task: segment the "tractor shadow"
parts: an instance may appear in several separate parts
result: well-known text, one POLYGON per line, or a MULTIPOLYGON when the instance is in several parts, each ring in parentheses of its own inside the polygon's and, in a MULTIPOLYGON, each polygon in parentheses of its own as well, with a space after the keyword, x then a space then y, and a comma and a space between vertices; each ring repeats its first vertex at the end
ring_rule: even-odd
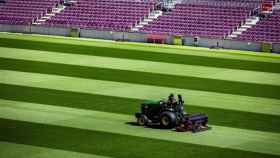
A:
POLYGON ((125 124, 133 126, 141 126, 136 122, 126 122, 125 124))
POLYGON ((210 130, 213 128, 208 126, 207 126, 204 128, 197 131, 193 131, 189 129, 188 130, 186 129, 179 130, 181 129, 179 128, 180 129, 176 128, 168 129, 164 128, 161 126, 159 125, 161 124, 151 124, 146 126, 142 126, 140 125, 136 122, 129 121, 131 122, 125 122, 126 125, 135 126, 146 128, 154 129, 158 129, 166 131, 170 131, 180 133, 184 133, 186 132, 194 134, 200 133, 204 131, 210 130))
MULTIPOLYGON (((149 124, 151 125, 143 126, 143 128, 161 129, 164 130, 171 130, 169 129, 161 128, 163 127, 159 125, 161 124, 149 124)), ((136 122, 126 122, 125 124, 133 126, 141 126, 136 122)))

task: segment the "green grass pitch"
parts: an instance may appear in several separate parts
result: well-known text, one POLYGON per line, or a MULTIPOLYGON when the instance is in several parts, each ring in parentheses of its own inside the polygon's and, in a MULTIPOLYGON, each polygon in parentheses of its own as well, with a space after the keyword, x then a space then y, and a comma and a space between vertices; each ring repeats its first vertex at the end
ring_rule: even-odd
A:
POLYGON ((0 33, 0 158, 50 158, 54 157, 85 158, 126 158, 203 157, 210 158, 225 157, 234 158, 238 157, 255 158, 261 158, 280 157, 280 56, 274 54, 229 50, 200 48, 127 42, 120 42, 89 39, 81 39, 64 37, 7 33, 0 33), (163 130, 140 127, 133 125, 135 112, 139 110, 140 103, 146 99, 158 99, 165 98, 170 92, 183 94, 185 101, 185 109, 190 113, 203 112, 208 114, 211 130, 195 134, 189 132, 179 133, 169 130, 163 130))

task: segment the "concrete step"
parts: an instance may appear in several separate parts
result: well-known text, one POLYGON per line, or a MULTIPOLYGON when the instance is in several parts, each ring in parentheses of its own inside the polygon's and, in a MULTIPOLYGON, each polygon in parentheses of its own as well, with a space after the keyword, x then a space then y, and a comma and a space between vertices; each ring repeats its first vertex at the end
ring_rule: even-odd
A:
POLYGON ((150 22, 154 20, 150 18, 142 20, 145 22, 150 22))
POLYGON ((238 36, 236 35, 232 34, 228 36, 230 38, 228 39, 236 38, 238 36))
POLYGON ((47 16, 43 16, 45 17, 41 17, 41 19, 49 19, 51 17, 47 16))
POLYGON ((240 27, 242 28, 237 29, 237 31, 242 32, 247 30, 248 29, 243 27, 245 26, 240 27))
POLYGON ((243 33, 240 31, 236 31, 231 34, 233 35, 239 35, 243 33))
POLYGON ((42 23, 36 22, 31 23, 34 25, 40 25, 42 23))
POLYGON ((254 25, 258 22, 254 21, 252 22, 248 22, 244 24, 246 25, 254 25))
POLYGON ((245 31, 249 28, 250 28, 254 25, 248 24, 246 25, 242 25, 244 26, 240 27, 245 29, 245 28, 247 29, 243 31, 245 31))
POLYGON ((46 16, 55 16, 55 14, 51 13, 47 13, 46 16))
POLYGON ((254 21, 254 19, 246 19, 245 23, 250 23, 254 21))
POLYGON ((141 24, 139 25, 147 25, 149 23, 145 21, 143 21, 139 23, 141 24))
POLYGON ((60 13, 60 11, 52 11, 53 15, 54 14, 60 13))
POLYGON ((140 29, 136 28, 132 28, 132 31, 136 32, 137 31, 140 29))
POLYGON ((260 20, 254 19, 247 19, 245 23, 250 23, 254 24, 258 21, 260 20))
POLYGON ((55 8, 51 11, 54 13, 59 13, 65 9, 63 8, 55 8))
POLYGON ((37 22, 45 22, 47 20, 45 19, 38 19, 37 22))
POLYGON ((163 12, 160 10, 159 10, 152 11, 156 14, 161 14, 163 12))
POLYGON ((144 26, 142 25, 136 25, 135 28, 142 28, 144 26))

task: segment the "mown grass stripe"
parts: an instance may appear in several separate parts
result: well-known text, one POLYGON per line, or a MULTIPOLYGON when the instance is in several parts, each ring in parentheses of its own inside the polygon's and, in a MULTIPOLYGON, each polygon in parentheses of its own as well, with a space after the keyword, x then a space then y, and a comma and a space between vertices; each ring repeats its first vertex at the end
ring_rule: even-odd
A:
POLYGON ((52 42, 58 44, 64 43, 65 44, 83 45, 88 46, 98 46, 116 48, 124 48, 130 50, 134 50, 153 51, 154 53, 158 52, 165 53, 179 54, 188 55, 202 56, 211 57, 217 57, 222 59, 224 58, 237 59, 255 61, 259 61, 274 62, 279 63, 280 56, 276 54, 268 53, 263 53, 248 51, 235 50, 223 49, 212 49, 200 47, 180 46, 173 45, 151 44, 135 42, 126 42, 122 41, 122 42, 106 40, 95 39, 83 38, 76 38, 48 35, 23 34, 9 33, 0 33, 1 38, 17 39, 46 42, 52 42))
POLYGON ((0 83, 5 84, 17 85, 41 88, 46 88, 58 90, 63 90, 67 91, 87 93, 129 98, 142 99, 156 99, 168 96, 172 92, 182 94, 185 98, 188 103, 194 105, 200 105, 204 107, 208 107, 242 111, 276 115, 280 115, 280 101, 277 99, 273 99, 257 97, 253 97, 218 93, 202 91, 198 91, 185 89, 172 88, 134 84, 117 82, 97 80, 63 76, 34 73, 20 72, 16 71, 0 70, 0 83))
POLYGON ((0 157, 3 158, 39 158, 57 158, 61 157, 74 158, 110 158, 108 157, 91 154, 88 154, 76 152, 69 151, 63 150, 55 149, 44 147, 35 146, 31 145, 19 144, 1 141, 0 142, 0 157))
POLYGON ((260 61, 247 61, 236 59, 223 59, 212 57, 205 57, 190 55, 173 54, 165 53, 153 53, 152 51, 130 50, 118 48, 91 46, 78 45, 66 44, 58 44, 36 41, 21 40, 15 39, 10 39, 0 38, 0 47, 17 48, 35 50, 50 51, 68 53, 93 55, 95 56, 112 57, 130 59, 135 59, 149 61, 154 61, 172 63, 180 64, 195 65, 217 67, 235 69, 247 70, 269 72, 274 72, 279 73, 280 71, 278 68, 280 63, 272 63, 260 61))
POLYGON ((166 63, 162 62, 157 62, 137 60, 115 58, 85 55, 73 54, 61 53, 42 51, 27 50, 23 49, 8 48, 0 47, 1 52, 0 57, 3 58, 43 62, 62 64, 66 64, 80 66, 94 67, 114 69, 133 71, 145 72, 161 74, 169 75, 186 76, 202 78, 216 79, 221 80, 242 82, 251 83, 263 84, 276 85, 280 85, 280 74, 272 73, 230 69, 200 66, 187 65, 166 63))
POLYGON ((103 132, 66 127, 26 122, 9 120, 5 119, 0 119, 0 140, 18 143, 52 148, 85 153, 108 156, 119 158, 148 158, 153 157, 151 158, 190 157, 215 157, 220 158, 224 157, 233 158, 239 157, 256 158, 267 158, 280 157, 275 155, 270 155, 244 151, 221 148, 191 144, 146 138, 103 132))
MULTIPOLYGON (((143 100, 135 99, 123 98, 107 96, 64 91, 47 89, 20 86, 0 84, 0 98, 5 99, 19 101, 36 103, 41 104, 46 104, 59 106, 93 110, 107 112, 125 114, 133 116, 135 112, 139 111, 139 107, 143 100)), ((205 113, 210 117, 209 122, 213 125, 224 126, 228 126, 236 128, 264 131, 271 132, 280 132, 279 122, 280 116, 254 113, 237 111, 233 110, 217 109, 213 108, 190 105, 188 101, 186 101, 185 110, 190 113, 194 113, 201 112, 205 113)))
POLYGON ((280 90, 280 85, 271 85, 248 83, 237 82, 233 81, 217 80, 213 79, 203 78, 184 76, 177 76, 171 75, 142 72, 123 70, 112 69, 92 67, 78 66, 71 65, 50 63, 33 61, 29 61, 13 59, 8 59, 0 58, 0 69, 12 70, 30 72, 51 74, 67 76, 76 77, 87 78, 99 80, 113 81, 120 82, 141 84, 148 85, 169 87, 176 88, 197 90, 240 95, 258 97, 262 97, 280 99, 278 93, 280 90))
POLYGON ((49 125, 54 125, 82 129, 105 132, 128 135, 149 138, 171 141, 187 143, 217 147, 234 149, 254 152, 277 155, 280 155, 280 149, 278 148, 280 144, 280 134, 276 133, 265 132, 231 128, 229 127, 213 126, 212 124, 213 129, 208 131, 195 134, 183 133, 178 133, 173 131, 148 128, 144 128, 140 126, 131 125, 130 122, 134 121, 134 116, 129 116, 117 114, 93 111, 69 108, 35 104, 17 102, 1 101, 0 111, 0 118, 9 119, 49 125))

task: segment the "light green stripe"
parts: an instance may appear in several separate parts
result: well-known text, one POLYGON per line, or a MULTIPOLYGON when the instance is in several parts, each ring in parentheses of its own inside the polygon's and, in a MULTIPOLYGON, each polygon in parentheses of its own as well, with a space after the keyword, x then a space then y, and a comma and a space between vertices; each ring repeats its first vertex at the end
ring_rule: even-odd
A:
POLYGON ((165 74, 171 75, 188 76, 204 78, 217 79, 223 80, 244 82, 261 84, 280 85, 280 74, 275 73, 259 72, 242 70, 238 70, 222 68, 218 68, 203 66, 199 66, 176 64, 172 64, 168 63, 147 61, 115 58, 94 56, 74 54, 60 53, 41 51, 18 49, 0 47, 1 52, 0 57, 12 59, 16 59, 29 60, 43 62, 66 64, 82 66, 96 67, 116 69, 136 71, 145 72, 165 74))
POLYGON ((126 124, 129 122, 135 122, 134 116, 125 115, 94 111, 71 108, 51 106, 49 105, 35 104, 3 100, 0 100, 0 118, 24 121, 54 125, 72 127, 82 129, 93 130, 121 134, 166 140, 212 146, 217 147, 228 148, 261 153, 280 155, 280 133, 275 133, 258 131, 241 129, 218 126, 212 126, 212 130, 207 131, 195 134, 187 133, 179 133, 169 130, 152 129, 126 124))
POLYGON ((119 42, 106 40, 102 40, 83 38, 76 38, 57 36, 40 35, 30 34, 1 33, 0 32, 0 37, 2 38, 27 40, 45 42, 51 42, 57 44, 66 44, 77 45, 92 46, 105 47, 127 49, 131 50, 152 51, 151 53, 167 53, 172 54, 191 55, 205 57, 212 57, 224 59, 237 59, 251 61, 259 61, 276 63, 280 63, 280 56, 276 54, 266 53, 259 53, 250 51, 230 50, 218 49, 213 49, 197 47, 181 46, 167 45, 151 44, 131 42, 119 42))
POLYGON ((30 145, 18 144, 8 142, 0 141, 0 157, 3 158, 110 158, 108 157, 103 156, 88 154, 75 152, 49 148, 43 147, 34 146, 30 145))
POLYGON ((157 99, 162 98, 168 96, 171 92, 175 93, 179 93, 183 95, 185 99, 188 104, 215 108, 236 110, 259 113, 276 115, 280 115, 280 100, 267 98, 255 97, 227 94, 203 91, 173 88, 162 87, 156 86, 152 86, 137 84, 132 84, 119 82, 105 81, 63 76, 42 74, 36 73, 30 73, 14 71, 0 70, 0 83, 35 87, 42 88, 48 88, 57 90, 61 90, 79 92, 94 94, 99 94, 104 95, 140 99, 157 99))

